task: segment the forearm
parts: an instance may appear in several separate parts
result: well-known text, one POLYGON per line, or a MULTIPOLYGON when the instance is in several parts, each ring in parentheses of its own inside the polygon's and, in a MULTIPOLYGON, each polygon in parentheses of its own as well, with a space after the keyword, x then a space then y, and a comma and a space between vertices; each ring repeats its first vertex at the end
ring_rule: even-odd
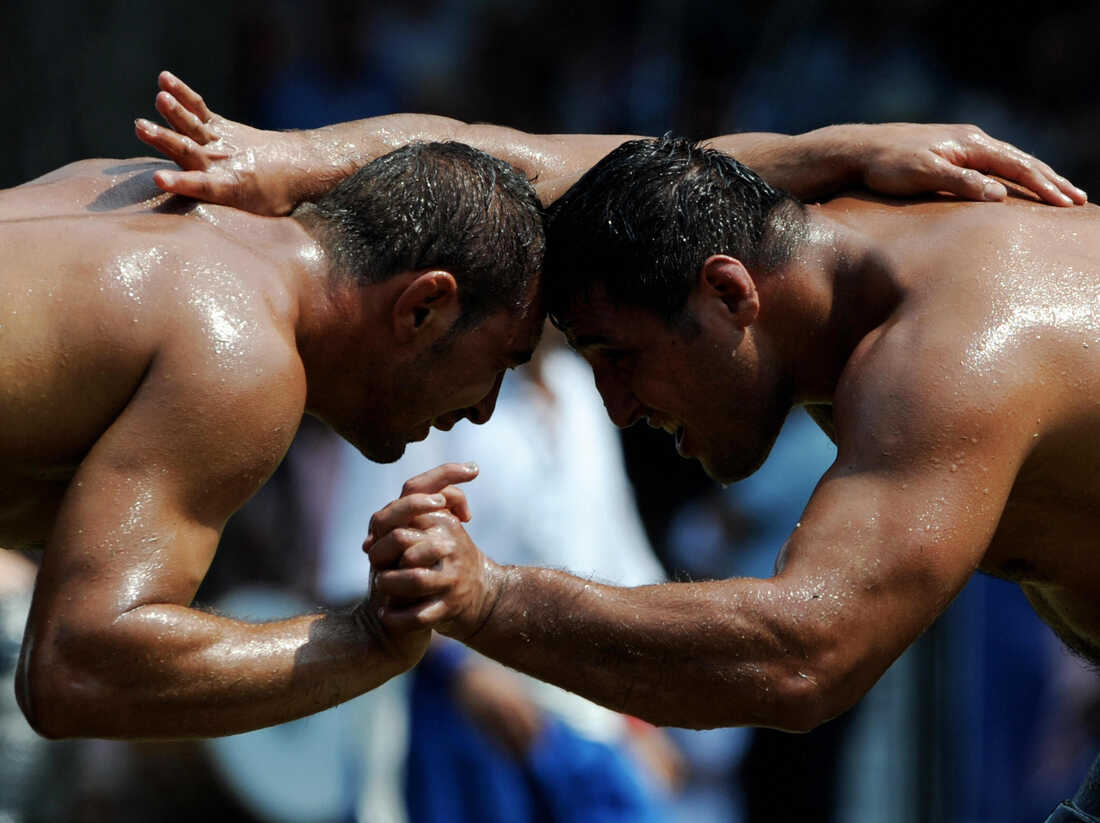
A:
POLYGON ((70 736, 168 738, 232 734, 283 722, 330 707, 377 686, 406 669, 413 662, 391 652, 380 633, 365 625, 357 613, 312 615, 265 624, 251 624, 175 605, 148 605, 124 613, 109 626, 93 632, 62 630, 24 651, 24 708, 37 728, 50 737, 70 736))
POLYGON ((297 141, 295 160, 286 167, 295 179, 294 190, 301 200, 319 195, 364 164, 405 144, 416 141, 458 141, 472 146, 509 162, 531 179, 543 203, 552 202, 601 157, 632 136, 626 135, 537 135, 498 125, 469 123, 445 117, 423 114, 392 114, 292 133, 297 141))
POLYGON ((823 198, 847 188, 862 187, 860 173, 862 125, 843 125, 826 127, 797 135, 785 135, 769 133, 747 133, 721 136, 705 141, 711 146, 731 155, 761 175, 767 182, 805 200, 823 198))
POLYGON ((813 618, 813 599, 791 597, 771 581, 748 579, 685 584, 673 583, 627 589, 603 586, 556 571, 508 566, 490 617, 467 642, 473 648, 508 665, 572 691, 608 707, 658 724, 702 728, 736 725, 758 725, 797 730, 809 729, 838 712, 823 667, 832 649, 827 629, 813 618))
MULTIPOLYGON (((531 177, 544 204, 549 204, 573 184, 585 171, 620 144, 637 136, 581 134, 537 135, 502 126, 474 124, 432 115, 396 114, 335 125, 298 133, 308 148, 302 152, 313 172, 302 179, 311 187, 310 195, 319 194, 366 162, 413 140, 458 140, 506 160, 531 177)), ((858 184, 858 138, 860 126, 834 126, 794 136, 761 132, 724 135, 707 140, 708 144, 736 157, 771 183, 803 198, 821 197, 858 184)))

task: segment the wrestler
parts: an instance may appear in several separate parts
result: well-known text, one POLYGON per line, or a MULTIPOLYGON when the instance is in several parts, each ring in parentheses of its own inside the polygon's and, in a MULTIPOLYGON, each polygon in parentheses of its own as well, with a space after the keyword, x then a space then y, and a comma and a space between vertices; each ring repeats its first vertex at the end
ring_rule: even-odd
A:
MULTIPOLYGON (((839 453, 778 556, 774 577, 616 589, 552 570, 498 566, 480 554, 451 513, 426 501, 434 484, 414 478, 409 494, 376 514, 368 544, 379 592, 419 602, 383 610, 381 620, 395 631, 432 626, 515 668, 655 723, 699 728, 746 724, 806 731, 850 708, 941 612, 976 571, 1016 580, 1041 617, 1075 653, 1100 666, 1100 209, 1053 210, 1022 194, 990 206, 939 197, 907 202, 857 193, 806 207, 721 152, 670 138, 629 142, 609 154, 553 205, 548 216, 545 291, 551 315, 591 366, 611 419, 622 427, 643 420, 676 436, 677 449, 724 483, 743 478, 760 466, 791 407, 805 405, 835 440, 839 453)), ((1087 785, 1054 819, 1095 820, 1100 814, 1100 762, 1087 785)))
MULTIPOLYGON (((181 214, 150 213, 187 207, 149 199, 148 180, 183 193, 204 193, 275 214, 347 176, 352 166, 416 137, 463 137, 513 159, 549 200, 622 137, 539 137, 494 127, 470 127, 437 118, 399 115, 302 135, 269 136, 215 117, 187 87, 165 74, 158 106, 187 136, 141 122, 139 135, 178 156, 190 172, 84 163, 0 194, 9 331, 1 357, 7 394, 0 471, 7 502, 0 524, 7 545, 46 545, 19 673, 20 701, 35 727, 47 735, 168 736, 225 734, 297 717, 360 693, 415 662, 426 643, 426 630, 377 634, 375 602, 348 615, 316 615, 258 627, 189 608, 215 547, 222 523, 264 480, 280 459, 304 410, 317 414, 376 459, 395 459, 406 440, 424 437, 433 419, 444 428, 463 418, 487 420, 503 369, 522 360, 533 346, 538 322, 530 271, 541 249, 526 195, 471 186, 477 202, 514 204, 508 220, 491 209, 485 226, 446 197, 417 215, 428 188, 447 191, 457 149, 432 148, 450 159, 432 163, 422 150, 400 152, 366 173, 377 184, 357 226, 341 218, 358 210, 324 198, 279 222, 206 206, 181 214), (358 254, 408 246, 419 249, 376 282, 358 283, 344 272, 358 254), (480 299, 462 280, 480 265, 511 284, 480 299), (444 265, 468 240, 483 256, 458 272, 444 265), (463 239, 437 245, 441 222, 463 239), (423 217, 430 236, 407 238, 405 226, 419 226, 423 217), (416 185, 394 172, 404 162, 416 185)), ((946 188, 976 197, 1003 198, 1003 185, 966 167, 975 165, 1017 178, 1054 203, 1084 196, 1035 159, 968 128, 903 127, 831 129, 799 138, 751 134, 721 139, 767 173, 806 194, 864 179, 893 191, 946 188)), ((444 492, 429 501, 465 517, 462 495, 438 478, 469 479, 471 470, 451 467, 422 481, 444 492)), ((507 170, 494 165, 498 188, 515 189, 507 170)))
POLYGON ((427 647, 429 631, 382 635, 366 607, 254 626, 191 608, 191 600, 212 559, 224 521, 260 487, 280 462, 305 412, 320 417, 374 460, 395 461, 408 443, 463 419, 488 420, 505 370, 529 358, 543 323, 536 286, 544 246, 540 210, 530 185, 505 163, 459 143, 409 145, 374 162, 289 218, 264 218, 223 207, 171 202, 150 180, 163 161, 83 161, 0 194, 0 387, 0 546, 44 549, 16 680, 19 702, 34 728, 46 736, 171 737, 227 734, 289 720, 358 695, 414 665, 427 647))

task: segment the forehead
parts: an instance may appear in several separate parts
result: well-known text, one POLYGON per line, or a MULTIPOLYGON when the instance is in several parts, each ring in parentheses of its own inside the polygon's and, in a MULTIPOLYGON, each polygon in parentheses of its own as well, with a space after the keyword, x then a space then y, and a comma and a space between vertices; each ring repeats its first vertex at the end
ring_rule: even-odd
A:
POLYGON ((601 289, 576 298, 571 301, 566 312, 557 318, 572 347, 578 350, 604 345, 631 345, 650 338, 655 334, 666 329, 666 324, 653 312, 637 307, 614 303, 601 289))
POLYGON ((475 329, 474 333, 491 342, 494 348, 498 348, 503 352, 506 359, 525 363, 539 342, 545 316, 540 303, 536 300, 532 300, 517 308, 501 310, 486 317, 475 329))

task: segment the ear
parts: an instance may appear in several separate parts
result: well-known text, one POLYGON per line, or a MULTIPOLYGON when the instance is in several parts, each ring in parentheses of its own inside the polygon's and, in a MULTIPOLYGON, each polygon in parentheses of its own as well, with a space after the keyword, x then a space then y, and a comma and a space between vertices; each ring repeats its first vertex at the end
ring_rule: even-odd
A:
POLYGON ((741 261, 726 255, 711 255, 703 264, 699 274, 699 289, 704 296, 711 296, 720 299, 738 327, 743 329, 751 325, 757 318, 760 306, 759 296, 753 278, 741 261))
POLYGON ((445 270, 429 270, 413 277, 399 293, 393 307, 393 320, 395 335, 399 342, 409 342, 425 333, 431 339, 446 332, 458 318, 460 312, 457 283, 453 275, 445 270))

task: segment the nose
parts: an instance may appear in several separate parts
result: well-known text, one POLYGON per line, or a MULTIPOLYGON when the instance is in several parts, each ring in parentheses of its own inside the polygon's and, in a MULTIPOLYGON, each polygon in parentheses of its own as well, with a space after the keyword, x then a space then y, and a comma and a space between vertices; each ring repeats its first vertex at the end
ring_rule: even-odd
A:
POLYGON ((634 396, 626 382, 613 375, 609 369, 595 369, 594 373, 596 386, 601 396, 610 419, 618 428, 628 428, 640 419, 642 415, 643 407, 634 396))
POLYGON ((494 411, 497 400, 504 376, 502 371, 497 377, 491 389, 482 399, 478 404, 468 409, 465 416, 473 423, 480 425, 488 421, 494 411))

